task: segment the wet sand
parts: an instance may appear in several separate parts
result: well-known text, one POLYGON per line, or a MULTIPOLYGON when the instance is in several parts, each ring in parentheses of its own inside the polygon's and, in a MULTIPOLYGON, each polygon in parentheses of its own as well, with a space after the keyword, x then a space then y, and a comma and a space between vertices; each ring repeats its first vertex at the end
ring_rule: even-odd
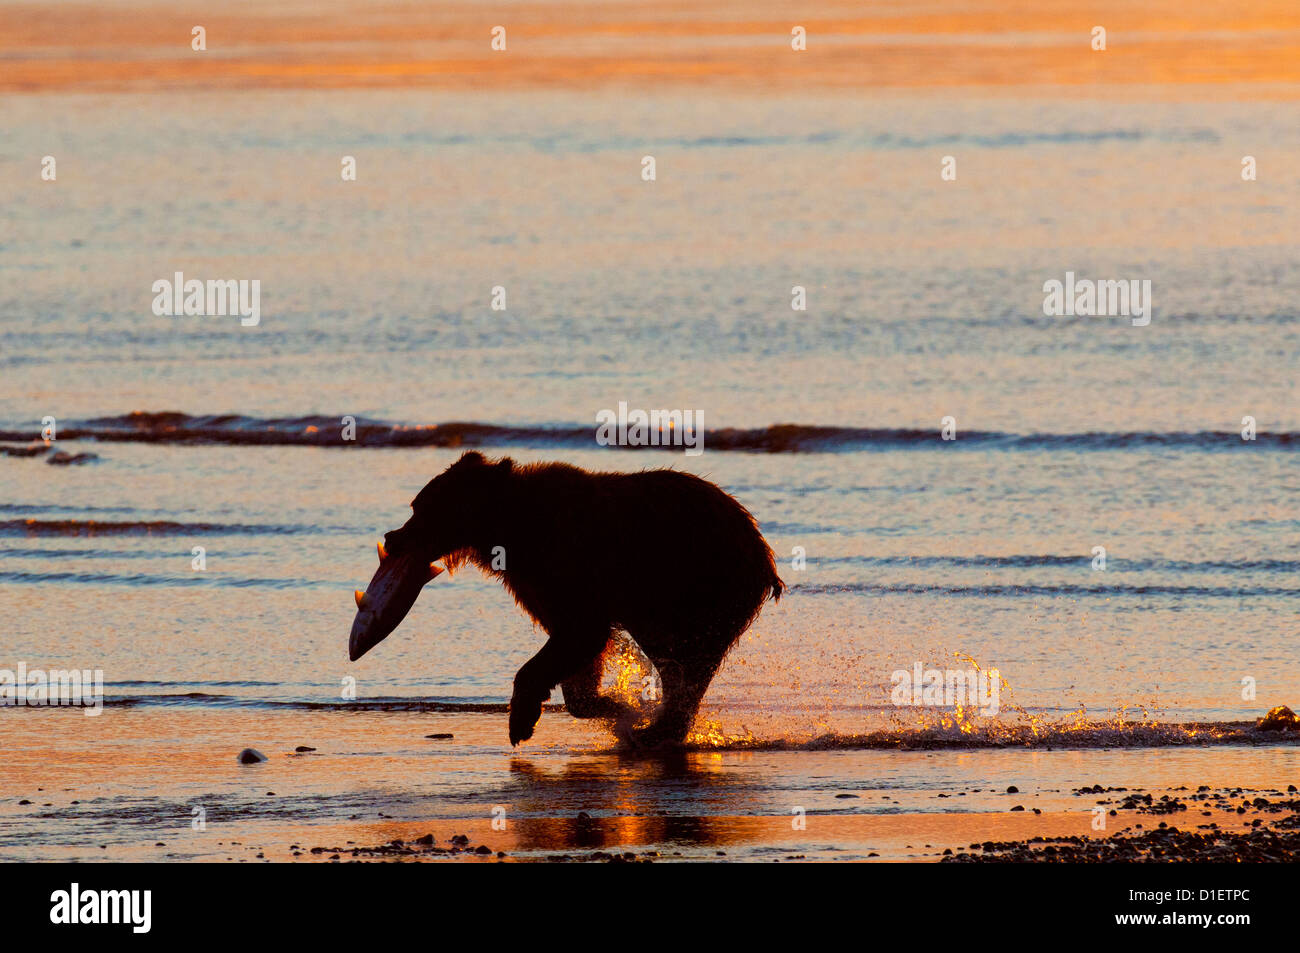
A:
POLYGON ((0 858, 8 860, 288 862, 372 860, 433 861, 934 861, 949 857, 1039 859, 1094 859, 1105 838, 1155 837, 1163 860, 1223 845, 1189 840, 1186 835, 1249 831, 1256 842, 1280 832, 1268 848, 1294 860, 1299 798, 1288 784, 1300 753, 1289 733, 1272 746, 1229 745, 1087 750, 701 750, 649 756, 623 752, 604 732, 555 710, 545 713, 539 734, 550 741, 511 750, 500 740, 505 725, 500 713, 344 712, 109 708, 94 718, 69 710, 5 711, 11 754, 0 770, 0 858), (235 756, 248 745, 270 757, 264 764, 240 765, 235 756), (898 779, 926 773, 918 762, 944 767, 920 784, 898 779), (1070 785, 1079 776, 1106 778, 1108 785, 1070 785), (1170 845, 1164 826, 1180 828, 1181 849, 1170 845), (1106 830, 1092 828, 1098 805, 1106 811, 1106 830), (1164 780, 1132 786, 1115 783, 1128 778, 1164 780), (1236 788, 1233 776, 1253 778, 1250 788, 1236 788), (1204 790, 1175 780, 1209 781, 1204 790))

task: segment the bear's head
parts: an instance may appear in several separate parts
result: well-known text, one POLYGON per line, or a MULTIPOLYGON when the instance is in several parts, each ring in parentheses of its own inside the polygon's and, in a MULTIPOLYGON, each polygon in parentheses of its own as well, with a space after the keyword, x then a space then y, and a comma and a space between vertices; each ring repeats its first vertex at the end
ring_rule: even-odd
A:
POLYGON ((413 514, 401 528, 385 535, 385 549, 393 555, 415 550, 432 561, 472 548, 492 523, 492 516, 501 503, 504 484, 513 469, 513 461, 507 458, 492 463, 477 451, 468 451, 425 486, 411 503, 413 514))

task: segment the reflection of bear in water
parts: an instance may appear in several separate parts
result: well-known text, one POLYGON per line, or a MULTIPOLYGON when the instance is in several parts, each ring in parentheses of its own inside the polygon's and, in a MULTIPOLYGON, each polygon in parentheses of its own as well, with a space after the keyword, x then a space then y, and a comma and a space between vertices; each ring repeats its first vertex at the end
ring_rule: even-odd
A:
POLYGON ((384 537, 388 553, 412 551, 456 565, 469 562, 501 580, 517 601, 549 634, 548 642, 516 673, 508 727, 512 745, 531 737, 543 704, 559 683, 568 711, 578 718, 621 718, 629 709, 598 691, 606 649, 615 630, 627 631, 660 672, 664 700, 654 721, 635 736, 643 744, 685 739, 702 698, 724 656, 756 616, 769 595, 778 600, 785 586, 776 574, 773 556, 749 512, 720 488, 692 475, 668 469, 631 473, 594 473, 560 463, 519 466, 507 458, 494 463, 471 451, 428 484, 412 502, 413 514, 404 526, 384 537), (504 550, 505 568, 493 569, 493 555, 504 550))

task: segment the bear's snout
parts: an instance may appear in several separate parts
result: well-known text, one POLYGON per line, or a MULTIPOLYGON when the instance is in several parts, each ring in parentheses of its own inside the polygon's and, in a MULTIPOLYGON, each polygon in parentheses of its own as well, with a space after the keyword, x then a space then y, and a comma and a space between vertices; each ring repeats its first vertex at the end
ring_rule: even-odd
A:
POLYGON ((387 532, 384 537, 384 547, 390 555, 400 555, 407 551, 409 547, 409 535, 404 527, 387 532))

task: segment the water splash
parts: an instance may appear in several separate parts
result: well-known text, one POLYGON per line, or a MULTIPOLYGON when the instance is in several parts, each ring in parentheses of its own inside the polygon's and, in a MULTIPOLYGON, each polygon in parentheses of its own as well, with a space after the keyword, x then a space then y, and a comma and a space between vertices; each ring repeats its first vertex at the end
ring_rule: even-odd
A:
MULTIPOLYGON (((1224 744, 1273 745, 1300 745, 1300 731, 1263 730, 1254 722, 1167 722, 1158 717, 1160 710, 1138 703, 1121 706, 1111 716, 1092 717, 1083 703, 1065 716, 1031 712, 1010 699, 1014 688, 999 672, 1000 714, 991 717, 980 714, 977 707, 959 704, 948 710, 901 708, 887 716, 884 728, 859 732, 834 731, 824 719, 818 719, 813 729, 805 732, 782 732, 776 737, 757 737, 746 727, 739 733, 727 731, 720 721, 700 719, 686 742, 689 748, 700 750, 817 750, 852 749, 905 750, 1004 748, 1102 748, 1224 744)), ((959 651, 952 655, 978 672, 983 670, 976 659, 959 651)))

